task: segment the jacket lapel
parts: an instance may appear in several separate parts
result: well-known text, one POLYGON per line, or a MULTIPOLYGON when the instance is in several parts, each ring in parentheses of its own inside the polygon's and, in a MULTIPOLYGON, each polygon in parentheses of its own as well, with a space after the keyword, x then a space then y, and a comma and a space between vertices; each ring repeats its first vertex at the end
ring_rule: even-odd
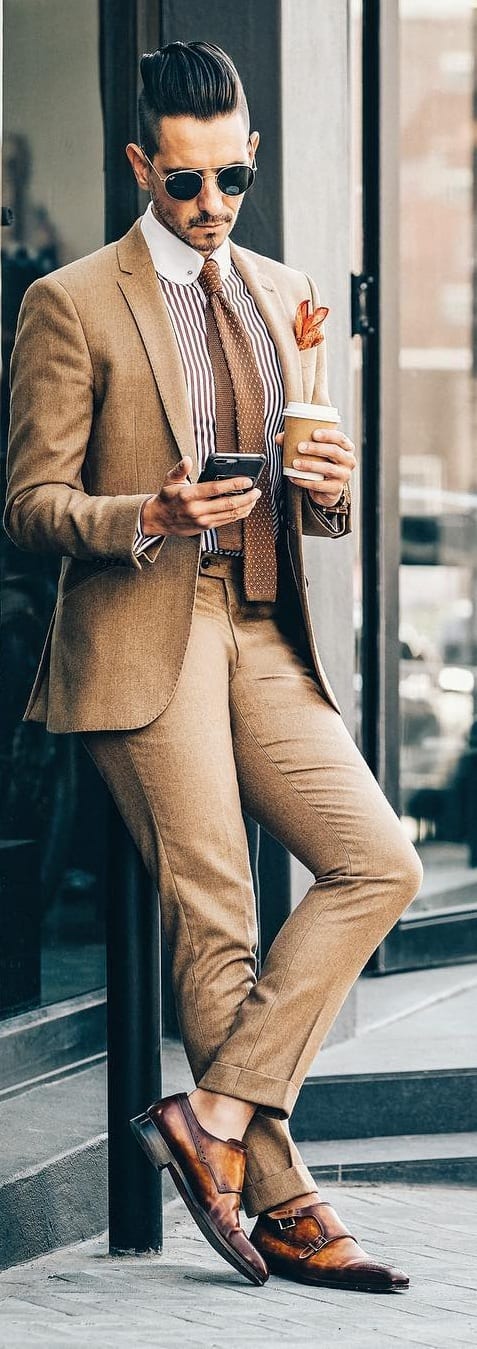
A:
POLYGON ((194 431, 183 365, 161 288, 138 220, 130 231, 116 246, 120 273, 118 282, 141 336, 180 457, 190 454, 196 473, 198 469, 194 431))

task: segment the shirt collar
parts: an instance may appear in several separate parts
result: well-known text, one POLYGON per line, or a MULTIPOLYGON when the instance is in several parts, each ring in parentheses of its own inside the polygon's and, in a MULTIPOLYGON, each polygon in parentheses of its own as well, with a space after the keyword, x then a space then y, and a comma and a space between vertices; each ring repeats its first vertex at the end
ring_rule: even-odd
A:
MULTIPOLYGON (((197 278, 202 268, 204 260, 203 256, 170 231, 156 219, 150 202, 141 220, 141 229, 149 249, 156 272, 165 279, 185 285, 191 285, 197 278)), ((226 279, 229 274, 231 266, 230 244, 228 238, 210 255, 218 263, 222 280, 226 279)))

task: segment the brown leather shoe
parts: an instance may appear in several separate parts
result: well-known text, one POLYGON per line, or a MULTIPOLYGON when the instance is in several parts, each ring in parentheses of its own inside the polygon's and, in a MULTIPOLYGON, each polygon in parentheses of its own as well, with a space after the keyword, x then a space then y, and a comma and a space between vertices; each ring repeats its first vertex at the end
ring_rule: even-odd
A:
POLYGON ((186 1093, 180 1093, 157 1101, 142 1115, 130 1121, 132 1130, 152 1163, 159 1169, 168 1167, 174 1183, 203 1234, 218 1253, 254 1284, 263 1285, 269 1273, 266 1263, 240 1227, 239 1216, 240 1197, 243 1186, 246 1160, 246 1146, 232 1138, 225 1142, 203 1129, 193 1111, 186 1093))
POLYGON ((409 1278, 402 1272, 377 1262, 364 1251, 341 1221, 329 1203, 323 1201, 308 1207, 294 1211, 293 1215, 272 1218, 268 1213, 261 1213, 251 1235, 250 1239, 266 1260, 271 1273, 288 1279, 321 1286, 372 1292, 393 1292, 409 1288, 409 1278))

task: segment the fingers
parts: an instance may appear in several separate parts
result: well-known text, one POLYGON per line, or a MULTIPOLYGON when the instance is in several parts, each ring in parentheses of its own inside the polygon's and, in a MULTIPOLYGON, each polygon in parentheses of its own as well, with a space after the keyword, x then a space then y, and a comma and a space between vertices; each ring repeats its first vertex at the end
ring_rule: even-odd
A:
POLYGON ((302 442, 297 447, 292 466, 305 468, 305 460, 310 460, 319 471, 325 471, 327 465, 335 471, 344 471, 349 476, 356 466, 356 460, 355 456, 338 447, 332 446, 328 444, 316 445, 310 442, 302 442))
POLYGON ((189 509, 189 516, 204 528, 213 528, 245 518, 250 514, 261 494, 260 489, 255 489, 235 498, 223 495, 207 501, 200 500, 191 503, 189 509))
MULTIPOLYGON (((176 496, 185 503, 197 500, 201 501, 214 499, 215 497, 228 496, 235 492, 244 493, 254 485, 251 477, 240 477, 228 478, 227 480, 198 483, 193 484, 189 481, 184 481, 185 474, 180 475, 178 471, 179 465, 169 472, 160 493, 168 500, 176 496)), ((183 460, 182 465, 188 461, 191 465, 191 460, 183 460)))
POLYGON ((329 479, 336 481, 340 480, 342 488, 344 482, 348 480, 350 476, 350 470, 336 463, 325 460, 317 457, 309 458, 302 456, 300 458, 294 459, 292 468, 294 476, 299 476, 300 473, 311 473, 317 476, 324 478, 328 484, 329 479))
POLYGON ((192 459, 185 455, 182 460, 169 471, 154 501, 156 505, 156 515, 161 521, 161 529, 156 532, 175 534, 186 537, 198 534, 204 529, 212 528, 246 518, 254 507, 261 494, 260 489, 253 487, 253 480, 248 476, 238 476, 219 482, 192 483, 189 475, 192 468, 192 459))
POLYGON ((173 483, 176 483, 188 477, 192 467, 192 458, 189 456, 185 456, 166 474, 166 481, 173 483))
POLYGON ((235 477, 224 480, 205 483, 196 483, 193 495, 202 498, 208 498, 224 496, 228 496, 235 492, 245 492, 253 487, 253 480, 249 477, 235 477))
MULTIPOLYGON (((201 531, 246 518, 254 507, 261 494, 258 488, 234 495, 227 494, 222 490, 219 495, 215 490, 211 497, 198 494, 197 487, 189 484, 176 487, 164 486, 161 490, 162 509, 169 532, 187 536, 201 531)), ((203 484, 199 486, 216 488, 217 484, 203 484)), ((235 478, 233 484, 244 480, 235 478)))
MULTIPOLYGON (((341 446, 332 445, 327 441, 320 444, 309 442, 302 442, 296 447, 299 452, 293 460, 293 482, 297 481, 302 473, 311 473, 322 476, 325 481, 325 489, 328 493, 335 492, 342 489, 344 483, 349 479, 356 464, 356 459, 353 452, 347 450, 341 446)), ((299 485, 303 485, 302 479, 299 485)))
MULTIPOLYGON (((312 433, 312 441, 300 442, 297 446, 297 451, 310 451, 318 455, 322 454, 331 449, 333 454, 337 461, 341 459, 352 468, 356 466, 356 448, 353 442, 344 433, 328 429, 324 430, 315 429, 312 433), (339 451, 344 451, 344 457, 339 451)), ((275 435, 275 442, 280 446, 284 444, 284 432, 275 435)))
POLYGON ((193 513, 206 509, 219 513, 233 504, 248 506, 256 501, 261 494, 260 489, 252 488, 246 491, 235 488, 231 491, 230 489, 217 492, 213 483, 214 491, 210 494, 199 490, 203 486, 207 488, 209 484, 200 484, 198 489, 181 488, 177 494, 177 499, 193 513))
POLYGON ((298 475, 291 478, 293 485, 312 491, 314 497, 318 495, 323 505, 332 504, 341 494, 343 487, 343 480, 334 479, 330 479, 323 483, 313 482, 308 479, 303 479, 298 475))
POLYGON ((312 441, 317 443, 324 442, 339 447, 355 456, 355 444, 343 432, 330 430, 331 429, 321 430, 315 429, 312 433, 312 441))
POLYGON ((354 443, 341 432, 325 431, 314 430, 312 434, 312 440, 297 443, 297 455, 300 459, 303 455, 323 457, 337 464, 343 464, 349 471, 353 470, 357 463, 354 443))

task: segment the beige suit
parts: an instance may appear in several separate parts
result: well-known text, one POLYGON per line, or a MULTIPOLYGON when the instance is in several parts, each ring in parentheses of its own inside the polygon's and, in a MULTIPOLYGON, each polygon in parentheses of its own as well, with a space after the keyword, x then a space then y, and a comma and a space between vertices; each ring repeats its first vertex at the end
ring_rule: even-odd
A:
MULTIPOLYGON (((139 508, 183 454, 192 455, 194 479, 198 470, 192 422, 182 362, 139 221, 122 240, 33 284, 23 302, 12 368, 12 415, 5 526, 19 547, 63 554, 57 607, 26 716, 45 721, 52 732, 134 728, 151 722, 167 705, 178 680, 190 633, 200 549, 199 538, 166 538, 153 564, 135 558, 132 549, 139 508), (160 661, 149 660, 151 633, 161 653, 160 661)), ((308 296, 316 306, 317 291, 304 275, 231 244, 233 258, 253 296, 278 348, 287 399, 328 402, 325 344, 300 354, 292 328, 298 302, 308 296)), ((301 541, 303 492, 288 483, 288 541, 307 633, 320 684, 332 704, 337 706, 314 643, 305 584, 301 541)), ((331 536, 333 530, 314 516, 305 497, 303 527, 306 533, 331 536)))
MULTIPOLYGON (((302 529, 318 535, 332 530, 316 519, 302 490, 288 484, 287 539, 281 553, 277 604, 246 603, 239 562, 227 558, 205 571, 199 556, 199 538, 168 538, 146 559, 136 560, 132 551, 139 507, 183 453, 196 454, 182 363, 146 245, 137 224, 121 242, 34 284, 24 300, 14 361, 7 529, 21 546, 64 554, 56 614, 27 714, 55 731, 80 731, 158 885, 184 1042, 195 1078, 205 1088, 252 1101, 258 1108, 244 1138, 249 1148, 244 1203, 250 1215, 312 1188, 313 1182, 288 1132, 287 1119, 306 1073, 354 978, 419 887, 422 871, 418 857, 344 725, 313 641, 303 568, 302 529), (242 806, 311 870, 315 881, 276 937, 257 981, 255 904, 242 813, 242 806)), ((302 274, 233 246, 233 256, 278 348, 287 399, 328 402, 324 345, 300 355, 292 332, 296 306, 308 294, 316 306, 317 291, 302 274)))

